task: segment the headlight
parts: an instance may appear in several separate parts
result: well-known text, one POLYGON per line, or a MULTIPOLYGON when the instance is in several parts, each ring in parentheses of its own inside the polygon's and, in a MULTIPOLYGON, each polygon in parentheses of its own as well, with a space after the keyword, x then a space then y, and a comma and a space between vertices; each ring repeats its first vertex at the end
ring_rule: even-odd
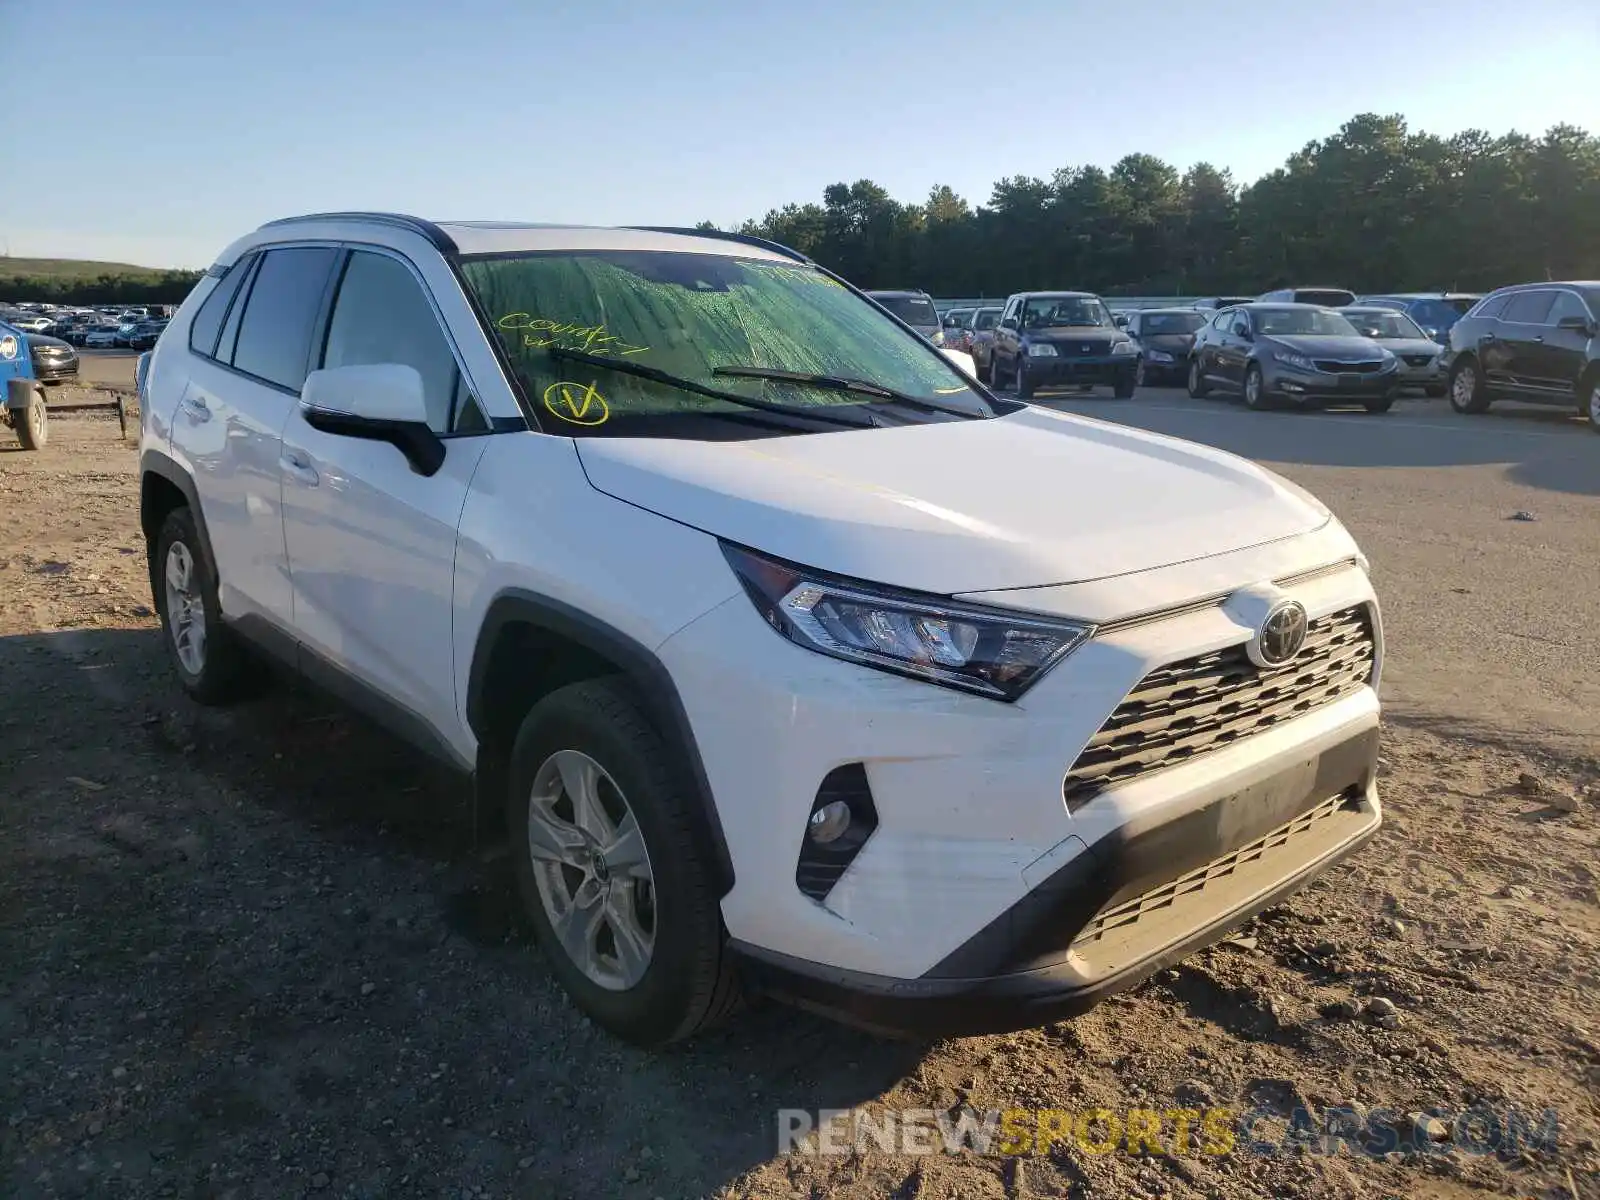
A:
POLYGON ((1091 625, 969 606, 939 597, 896 592, 877 585, 838 579, 723 543, 723 552, 761 615, 784 637, 819 653, 995 699, 1014 701, 1046 672, 1093 633, 1091 625))
POLYGON ((1149 361, 1157 363, 1171 363, 1175 361, 1173 356, 1169 353, 1157 350, 1151 350, 1146 353, 1146 356, 1149 361))
POLYGON ((1275 352, 1275 359, 1284 365, 1308 372, 1316 370, 1312 360, 1306 355, 1294 351, 1280 350, 1275 352))
POLYGON ((1056 347, 1048 343, 1029 343, 1027 352, 1030 357, 1048 357, 1057 355, 1056 347))
POLYGON ((945 335, 942 329, 935 332, 932 336, 932 341, 935 346, 939 347, 943 347, 946 343, 945 335))
POLYGON ((1113 343, 1111 347, 1111 353, 1113 356, 1124 355, 1132 355, 1137 353, 1137 348, 1131 340, 1124 340, 1113 343))

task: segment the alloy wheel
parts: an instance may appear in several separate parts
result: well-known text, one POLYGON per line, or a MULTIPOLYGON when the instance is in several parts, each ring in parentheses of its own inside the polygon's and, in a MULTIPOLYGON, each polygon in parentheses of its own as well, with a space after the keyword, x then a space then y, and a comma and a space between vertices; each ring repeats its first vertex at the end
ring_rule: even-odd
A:
POLYGON ((204 671, 207 629, 204 604, 194 557, 188 546, 181 541, 172 543, 168 551, 165 567, 165 592, 167 620, 175 651, 183 668, 192 675, 199 675, 204 671))
POLYGON ((1471 406, 1476 390, 1476 371, 1469 363, 1460 367, 1452 384, 1452 400, 1458 410, 1465 411, 1471 406))
POLYGON ((1592 384, 1588 402, 1588 418, 1591 424, 1596 430, 1600 432, 1600 377, 1592 384))
POLYGON ((648 852, 634 813, 612 777, 596 760, 577 750, 561 750, 549 756, 536 772, 530 795, 527 826, 528 847, 538 894, 553 933, 574 966, 595 984, 610 991, 626 991, 639 983, 650 965, 657 933, 654 881, 648 852))

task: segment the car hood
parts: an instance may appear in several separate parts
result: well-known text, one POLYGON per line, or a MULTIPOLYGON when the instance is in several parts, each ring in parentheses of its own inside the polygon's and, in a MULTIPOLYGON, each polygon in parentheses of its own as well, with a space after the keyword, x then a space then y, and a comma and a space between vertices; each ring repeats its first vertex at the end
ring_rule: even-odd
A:
POLYGON ((941 594, 1082 582, 1225 553, 1311 531, 1327 521, 1327 510, 1289 483, 1245 460, 1211 448, 1100 421, 1031 407, 1001 418, 739 441, 583 438, 575 442, 590 483, 603 493, 721 537, 819 570, 941 594))
POLYGON ((1264 335, 1262 341, 1277 344, 1289 349, 1311 356, 1351 361, 1374 360, 1381 358, 1381 348, 1378 343, 1365 337, 1337 335, 1264 335))
POLYGON ((57 349, 70 351, 71 347, 69 343, 59 338, 35 333, 28 333, 24 336, 32 349, 57 349))
POLYGON ((1399 355, 1404 354, 1438 354, 1443 348, 1440 343, 1431 339, 1409 339, 1384 339, 1379 344, 1392 353, 1399 355))

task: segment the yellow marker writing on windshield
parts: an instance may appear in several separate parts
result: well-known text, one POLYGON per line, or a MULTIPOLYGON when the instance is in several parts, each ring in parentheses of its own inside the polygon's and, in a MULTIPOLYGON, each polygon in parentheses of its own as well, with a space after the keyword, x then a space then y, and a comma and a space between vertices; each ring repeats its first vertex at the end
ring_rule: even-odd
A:
POLYGON ((543 394, 544 406, 554 415, 567 422, 587 426, 602 425, 609 417, 609 408, 604 398, 597 390, 594 384, 582 385, 570 382, 557 382, 546 388, 543 394))

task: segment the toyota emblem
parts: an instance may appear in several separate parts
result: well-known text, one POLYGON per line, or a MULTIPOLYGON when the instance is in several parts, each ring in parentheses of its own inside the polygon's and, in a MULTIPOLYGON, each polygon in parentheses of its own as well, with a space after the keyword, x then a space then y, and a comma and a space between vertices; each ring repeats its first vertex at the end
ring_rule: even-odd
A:
POLYGON ((1250 655, 1259 665, 1270 668, 1284 666, 1299 653, 1305 643, 1309 622, 1305 608, 1298 601, 1288 600, 1276 604, 1269 610, 1256 634, 1252 646, 1254 653, 1250 655))

